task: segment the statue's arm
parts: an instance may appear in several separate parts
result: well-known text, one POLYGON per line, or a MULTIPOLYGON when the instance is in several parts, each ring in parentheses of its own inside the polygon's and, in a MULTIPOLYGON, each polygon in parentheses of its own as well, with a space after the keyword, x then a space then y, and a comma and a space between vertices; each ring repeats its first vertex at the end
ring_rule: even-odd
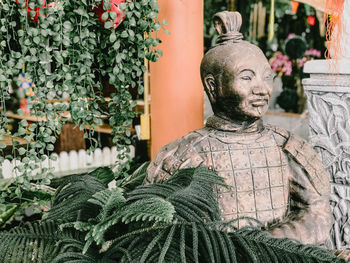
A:
POLYGON ((170 177, 173 169, 173 163, 177 163, 175 162, 179 160, 176 158, 175 153, 176 152, 178 148, 176 144, 180 142, 177 140, 160 149, 151 163, 147 169, 147 174, 145 180, 144 179, 144 184, 148 184, 161 183, 166 180, 170 177))
POLYGON ((149 184, 160 183, 166 180, 171 176, 170 172, 163 168, 164 166, 164 158, 166 154, 166 153, 163 149, 159 152, 158 152, 154 160, 152 161, 147 169, 147 174, 145 179, 144 182, 145 185, 149 184))
POLYGON ((316 153, 309 144, 300 138, 289 141, 284 148, 289 154, 291 171, 293 175, 290 179, 289 194, 290 209, 286 217, 279 223, 269 229, 270 233, 276 237, 286 237, 296 239, 306 244, 323 244, 328 237, 332 222, 329 203, 330 189, 329 177, 316 153))
POLYGON ((296 162, 292 160, 291 168, 294 175, 290 182, 290 210, 287 216, 278 224, 269 229, 269 232, 275 237, 279 238, 286 237, 296 239, 305 244, 323 244, 328 237, 331 226, 331 218, 329 200, 329 193, 325 191, 320 193, 315 188, 310 181, 304 170, 296 162))

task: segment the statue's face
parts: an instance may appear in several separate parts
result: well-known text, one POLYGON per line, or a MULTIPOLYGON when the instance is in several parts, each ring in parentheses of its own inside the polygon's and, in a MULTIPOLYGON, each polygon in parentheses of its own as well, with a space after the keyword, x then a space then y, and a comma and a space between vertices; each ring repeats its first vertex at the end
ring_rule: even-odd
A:
POLYGON ((269 102, 273 89, 273 80, 274 74, 265 56, 260 52, 253 52, 256 50, 251 50, 251 53, 247 52, 246 55, 235 55, 227 58, 222 75, 221 85, 217 87, 216 104, 220 114, 229 119, 233 120, 246 121, 259 119, 264 115, 268 108, 269 102))

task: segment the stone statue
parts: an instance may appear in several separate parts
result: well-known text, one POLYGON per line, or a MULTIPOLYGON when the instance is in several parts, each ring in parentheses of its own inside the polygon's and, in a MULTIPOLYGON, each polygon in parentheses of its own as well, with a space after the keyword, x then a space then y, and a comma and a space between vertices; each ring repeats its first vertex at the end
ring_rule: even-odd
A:
MULTIPOLYGON (((214 15, 214 25, 219 35, 218 44, 205 54, 201 64, 201 79, 212 106, 214 115, 208 119, 204 128, 194 131, 162 148, 149 166, 145 183, 163 182, 180 169, 203 166, 216 171, 231 188, 215 187, 223 221, 227 221, 243 217, 249 217, 262 221, 273 236, 293 238, 309 244, 323 244, 329 234, 331 223, 329 200, 330 188, 328 176, 316 153, 306 141, 283 129, 263 124, 261 119, 267 110, 272 91, 274 74, 263 52, 256 46, 242 40, 243 36, 239 31, 241 24, 241 15, 237 12, 224 11, 214 15)), ((240 227, 252 224, 253 220, 245 218, 235 221, 235 227, 240 227)))

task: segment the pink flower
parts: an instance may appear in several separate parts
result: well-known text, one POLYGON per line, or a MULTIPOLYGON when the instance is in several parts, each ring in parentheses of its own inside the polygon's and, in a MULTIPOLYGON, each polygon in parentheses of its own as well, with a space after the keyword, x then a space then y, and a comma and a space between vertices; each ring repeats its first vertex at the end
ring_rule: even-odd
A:
POLYGON ((290 76, 292 72, 292 65, 291 61, 287 61, 285 64, 284 69, 285 70, 285 74, 286 76, 290 76))
POLYGON ((319 50, 315 49, 310 49, 306 50, 304 55, 307 56, 315 57, 320 58, 321 56, 321 52, 319 50))
POLYGON ((270 64, 273 71, 277 73, 282 73, 280 74, 285 75, 290 76, 292 72, 292 63, 289 58, 289 57, 285 55, 279 51, 276 51, 273 56, 269 61, 270 64))

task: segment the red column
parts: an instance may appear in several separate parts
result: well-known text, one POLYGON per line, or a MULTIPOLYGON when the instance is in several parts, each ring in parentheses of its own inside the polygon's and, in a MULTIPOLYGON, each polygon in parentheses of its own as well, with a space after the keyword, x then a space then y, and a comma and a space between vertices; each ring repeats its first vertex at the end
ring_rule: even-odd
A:
POLYGON ((189 132, 199 128, 203 127, 203 89, 200 78, 200 63, 203 56, 203 0, 158 0, 160 8, 159 19, 162 22, 164 18, 169 24, 165 27, 171 32, 169 36, 163 32, 157 33, 163 43, 158 47, 163 50, 163 56, 157 63, 151 63, 150 71, 151 103, 151 157, 153 158, 159 149, 173 140, 183 136, 189 132))

